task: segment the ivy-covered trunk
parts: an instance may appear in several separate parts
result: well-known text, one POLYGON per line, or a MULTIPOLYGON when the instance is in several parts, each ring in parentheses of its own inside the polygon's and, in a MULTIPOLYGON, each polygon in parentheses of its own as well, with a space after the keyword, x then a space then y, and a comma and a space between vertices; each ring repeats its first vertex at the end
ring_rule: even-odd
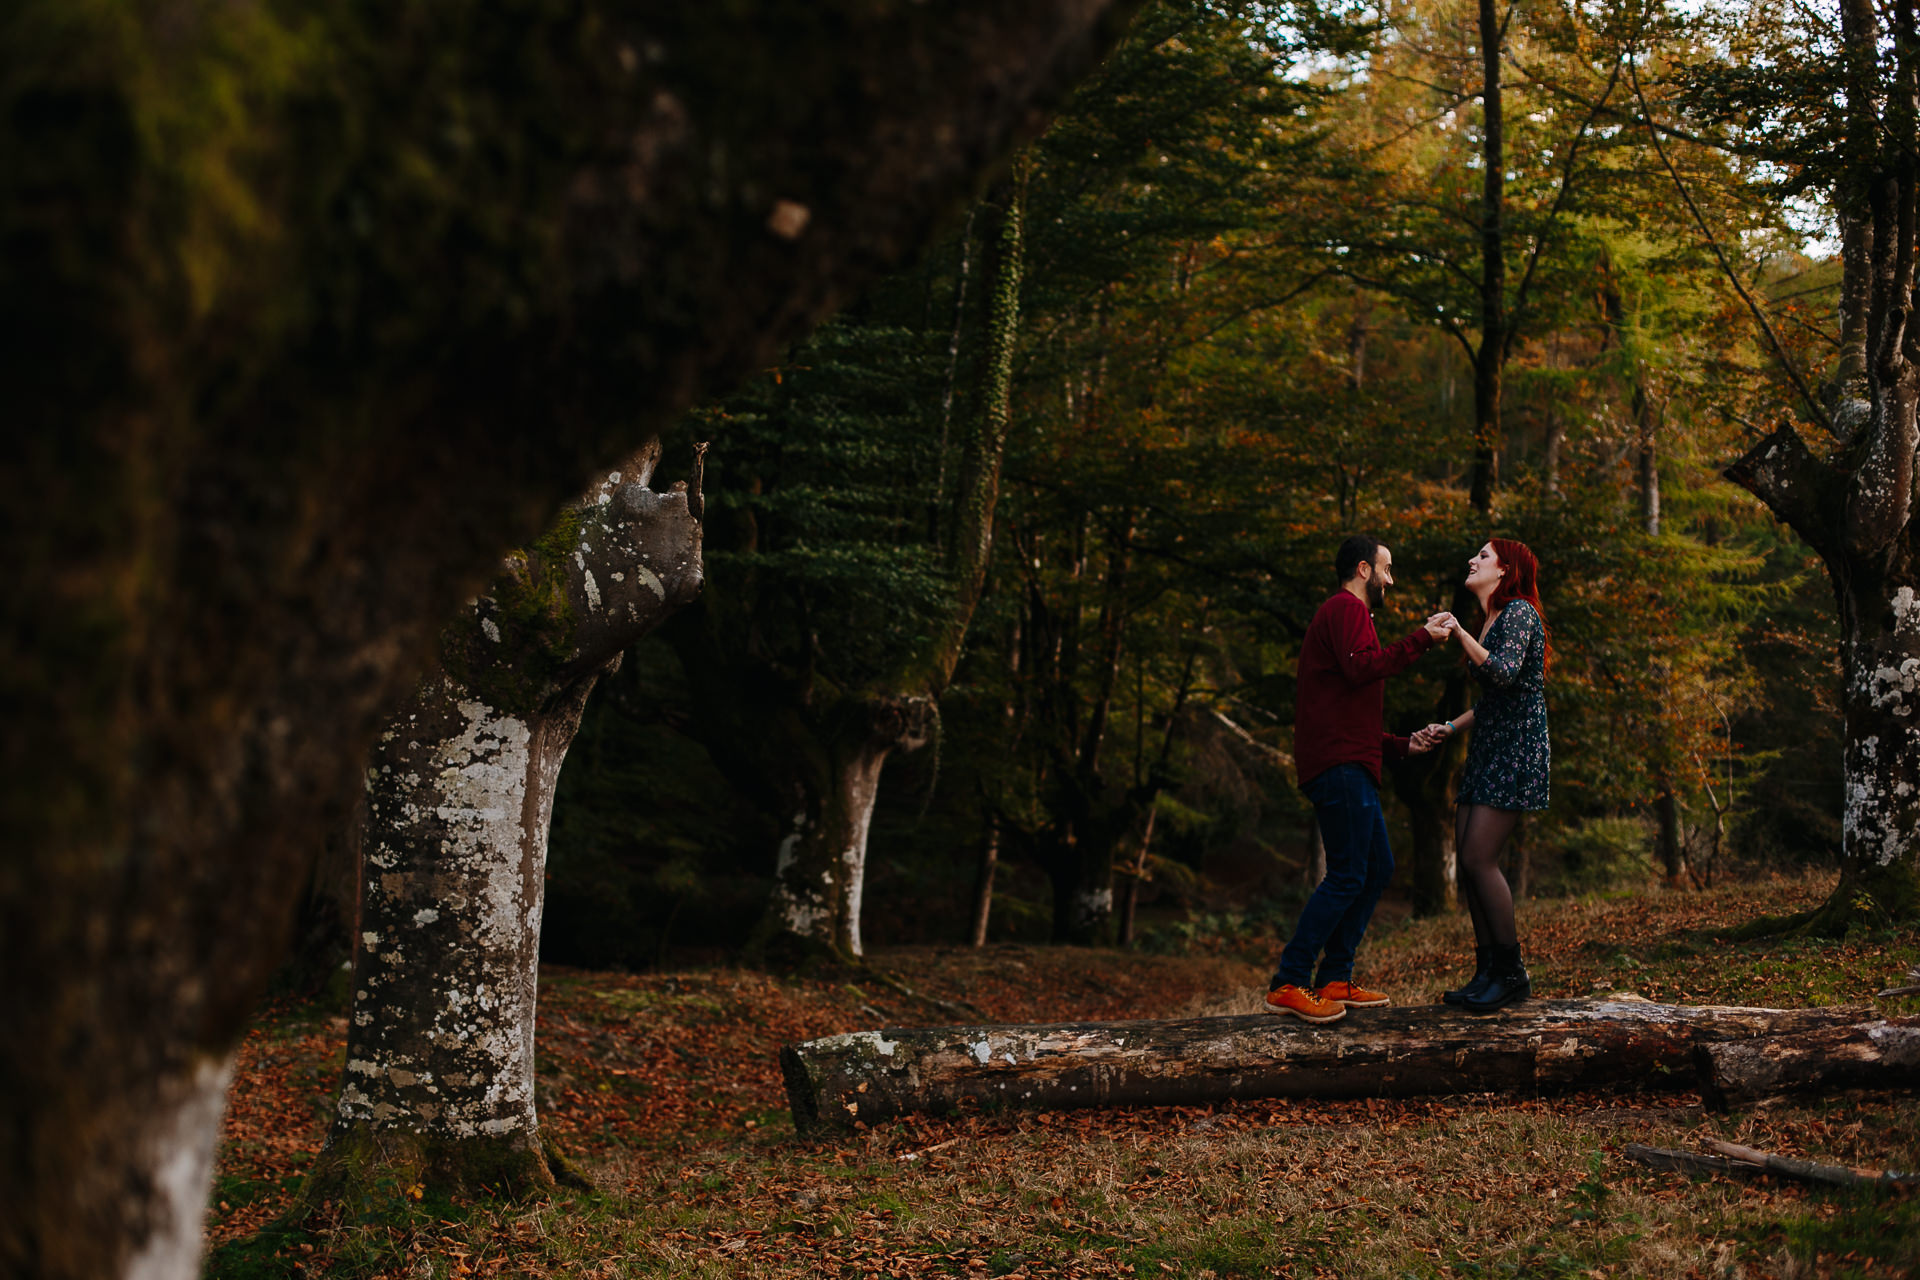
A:
POLYGON ((538 543, 509 557, 504 574, 442 635, 442 671, 424 681, 377 738, 366 771, 367 798, 347 1063, 328 1147, 310 1180, 309 1199, 345 1191, 364 1193, 380 1182, 512 1194, 553 1185, 535 1115, 534 1036, 542 892, 554 787, 590 691, 627 648, 695 595, 701 583, 700 481, 661 495, 647 488, 658 449, 651 446, 609 474, 538 543))
MULTIPOLYGON (((984 235, 984 343, 950 481, 939 495, 940 556, 928 559, 950 590, 923 617, 919 634, 887 633, 887 623, 851 622, 862 634, 840 638, 863 649, 865 662, 850 662, 823 639, 810 580, 777 578, 767 555, 797 552, 790 528, 779 527, 780 485, 821 484, 814 475, 747 480, 742 486, 757 495, 769 488, 767 532, 751 497, 714 539, 717 581, 709 595, 667 629, 695 704, 686 728, 773 829, 767 860, 775 882, 748 947, 760 959, 786 964, 824 955, 854 961, 865 951, 861 929, 868 836, 884 764, 894 752, 918 750, 937 732, 938 700, 952 678, 986 582, 1011 404, 1013 357, 1019 317, 1023 230, 1018 178, 996 184, 970 221, 984 235)), ((816 349, 790 377, 782 376, 769 413, 803 418, 824 400, 845 413, 831 376, 839 360, 816 349)))

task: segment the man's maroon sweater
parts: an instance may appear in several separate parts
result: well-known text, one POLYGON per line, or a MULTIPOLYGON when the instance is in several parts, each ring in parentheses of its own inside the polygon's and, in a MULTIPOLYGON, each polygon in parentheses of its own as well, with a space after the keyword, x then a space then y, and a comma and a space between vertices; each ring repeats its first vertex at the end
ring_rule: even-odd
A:
POLYGON ((1318 608, 1304 638, 1298 664, 1295 730, 1295 763, 1299 784, 1303 787, 1328 769, 1347 763, 1363 765, 1379 785, 1383 758, 1404 759, 1409 739, 1386 734, 1383 728, 1383 680, 1405 669, 1436 642, 1423 627, 1389 648, 1381 649, 1368 607, 1344 588, 1318 608))

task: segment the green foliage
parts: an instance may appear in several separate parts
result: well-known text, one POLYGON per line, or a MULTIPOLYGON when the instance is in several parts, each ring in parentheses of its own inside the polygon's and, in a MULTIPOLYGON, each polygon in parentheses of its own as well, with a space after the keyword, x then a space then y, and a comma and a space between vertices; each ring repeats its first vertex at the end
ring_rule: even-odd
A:
MULTIPOLYGON (((1026 258, 995 551, 955 683, 943 700, 938 749, 892 760, 874 819, 869 934, 877 941, 952 937, 988 814, 1003 825, 995 936, 1032 937, 1041 901, 1130 865, 1156 812, 1140 893, 1147 944, 1184 947, 1282 925, 1301 889, 1306 810, 1287 765, 1298 637, 1332 586, 1326 562, 1345 531, 1370 530, 1393 546, 1399 581, 1375 622, 1389 643, 1453 599, 1463 562, 1492 530, 1523 539, 1539 553, 1555 651, 1548 692, 1555 747, 1554 807, 1525 828, 1537 889, 1604 895, 1658 874, 1653 802, 1672 793, 1681 856, 1700 880, 1743 862, 1820 862, 1837 847, 1839 731, 1830 602, 1807 552, 1718 474, 1775 390, 1734 299, 1650 150, 1617 55, 1630 42, 1656 113, 1703 86, 1684 20, 1665 11, 1517 10, 1508 34, 1509 281, 1517 330, 1506 354, 1500 489, 1490 520, 1466 502, 1474 423, 1472 375, 1479 182, 1471 12, 1440 0, 1374 14, 1172 0, 1151 7, 996 191, 1023 193, 1026 258)), ((739 686, 828 706, 923 662, 952 603, 950 501, 986 381, 985 219, 975 218, 751 387, 686 424, 677 440, 711 438, 709 631, 739 686)), ((745 878, 779 805, 730 773, 690 782, 666 812, 608 822, 607 861, 559 903, 630 902, 635 920, 745 878), (756 815, 733 830, 700 815, 696 792, 716 811, 756 815)), ((1832 264, 1805 256, 1751 157, 1674 139, 1672 157, 1814 362, 1836 287, 1832 264)), ((1388 724, 1406 731, 1468 695, 1450 650, 1388 682, 1388 724)), ((588 745, 588 758, 638 791, 674 757, 670 730, 608 730, 635 763, 588 745)), ((630 700, 679 725, 694 717, 680 674, 657 655, 636 662, 630 700)), ((567 792, 556 820, 556 884, 572 882, 578 828, 567 792)))

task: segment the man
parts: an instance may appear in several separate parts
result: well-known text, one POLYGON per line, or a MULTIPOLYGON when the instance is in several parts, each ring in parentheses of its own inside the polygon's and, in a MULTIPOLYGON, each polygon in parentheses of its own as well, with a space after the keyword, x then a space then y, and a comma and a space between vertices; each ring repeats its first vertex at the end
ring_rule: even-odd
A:
POLYGON ((1435 614, 1408 637, 1382 650, 1370 613, 1384 604, 1385 589, 1393 584, 1391 552, 1373 538, 1356 534, 1339 545, 1334 567, 1342 588, 1318 608, 1303 640, 1297 671, 1295 762, 1300 785, 1313 804, 1326 853, 1326 875, 1305 906, 1265 997, 1270 1010, 1321 1024, 1343 1018, 1348 1007, 1387 1005, 1389 997, 1352 984, 1354 954, 1394 867, 1379 796, 1382 759, 1424 753, 1437 739, 1425 728, 1410 739, 1386 734, 1383 729, 1383 681, 1407 667, 1448 633, 1454 622, 1450 613, 1435 614))

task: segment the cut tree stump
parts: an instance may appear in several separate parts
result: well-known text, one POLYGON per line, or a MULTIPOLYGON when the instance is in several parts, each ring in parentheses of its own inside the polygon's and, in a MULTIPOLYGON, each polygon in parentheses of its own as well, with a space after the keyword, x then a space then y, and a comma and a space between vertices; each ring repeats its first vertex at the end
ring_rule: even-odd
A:
POLYGON ((1860 1087, 1889 1089, 1920 1087, 1920 1018, 1910 1017, 1831 1027, 1819 1027, 1754 1039, 1702 1044, 1698 1051, 1698 1069, 1704 1101, 1720 1109, 1747 1105, 1765 1097, 1800 1092, 1860 1087))
POLYGON ((848 1129, 914 1112, 945 1111, 967 1104, 1032 1109, 1122 1105, 1185 1105, 1270 1097, 1397 1097, 1478 1092, 1551 1092, 1584 1089, 1690 1089, 1697 1085, 1696 1051, 1706 1044, 1844 1028, 1871 1014, 1863 1007, 1788 1010, 1671 1005, 1615 1000, 1533 1000, 1494 1015, 1473 1017, 1440 1005, 1355 1011, 1338 1023, 1317 1026, 1263 1014, 1172 1021, 962 1026, 853 1032, 784 1047, 780 1057, 797 1130, 848 1129))

